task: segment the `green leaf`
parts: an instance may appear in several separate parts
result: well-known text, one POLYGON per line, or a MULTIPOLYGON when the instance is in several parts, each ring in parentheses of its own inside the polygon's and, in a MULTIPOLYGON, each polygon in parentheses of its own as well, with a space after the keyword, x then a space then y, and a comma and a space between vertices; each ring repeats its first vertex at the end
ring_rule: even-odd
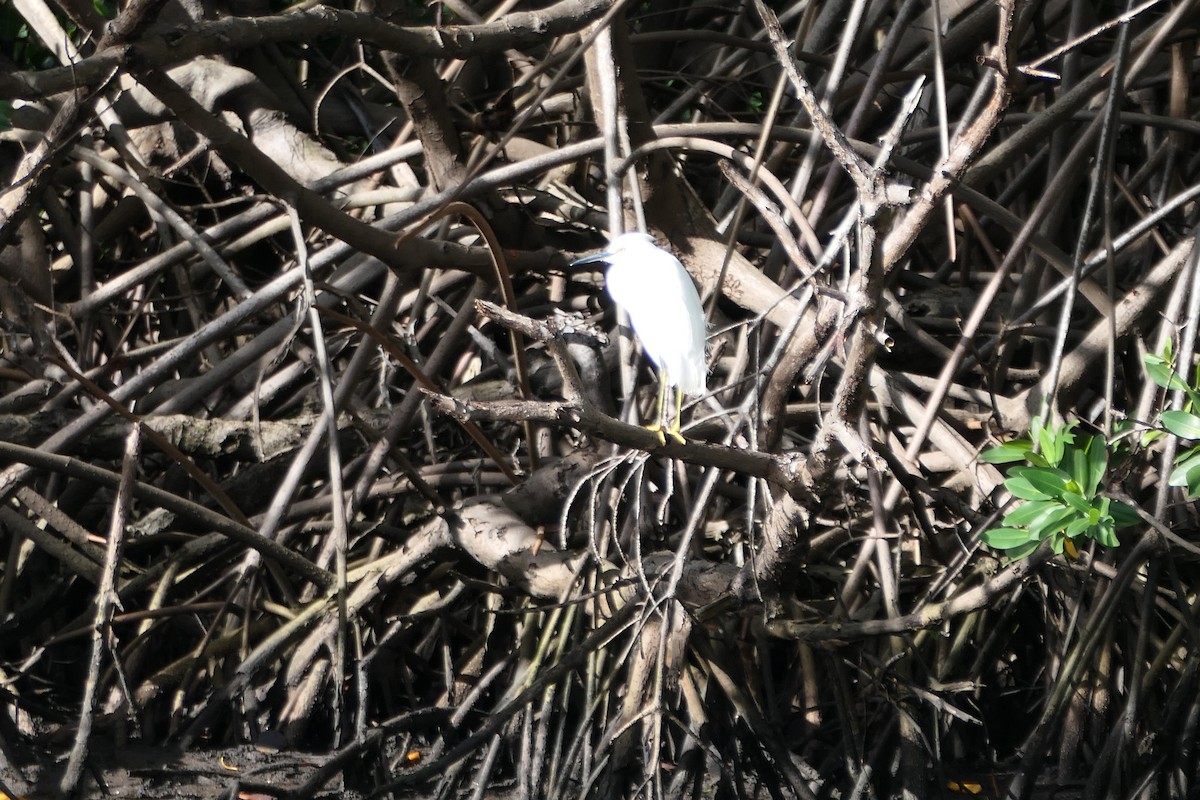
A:
POLYGON ((1064 439, 1053 430, 1042 428, 1037 431, 1041 454, 1051 466, 1057 467, 1061 462, 1065 444, 1064 439))
POLYGON ((1183 484, 1186 488, 1188 497, 1195 497, 1200 494, 1200 464, 1193 464, 1184 472, 1183 479, 1183 484))
POLYGON ((1040 415, 1037 415, 1032 418, 1030 422, 1030 431, 1029 436, 1031 441, 1039 441, 1042 432, 1044 428, 1044 421, 1040 415))
POLYGON ((1062 507, 1058 502, 1051 500, 1034 500, 1022 504, 1005 516, 1003 522, 1006 527, 1026 527, 1031 525, 1043 515, 1062 507))
POLYGON ((1185 476, 1185 482, 1187 493, 1189 497, 1195 497, 1200 494, 1200 464, 1188 470, 1185 476))
POLYGON ((1167 358, 1152 354, 1148 354, 1144 357, 1143 361, 1147 374, 1156 385, 1171 390, 1186 390, 1187 386, 1182 377, 1175 373, 1168 353, 1167 358))
POLYGON ((1082 494, 1087 497, 1093 497, 1103 480, 1109 462, 1109 452, 1107 443, 1103 437, 1098 435, 1092 435, 1082 450, 1075 449, 1075 477, 1082 489, 1082 494))
POLYGON ((1028 531, 1011 528, 998 528, 987 531, 981 535, 981 539, 990 547, 1000 550, 1005 550, 1022 545, 1030 541, 1030 536, 1028 531))
POLYGON ((1021 476, 1015 476, 1007 479, 1004 485, 1012 495, 1018 499, 1036 501, 1044 501, 1051 500, 1052 497, 1036 489, 1029 480, 1021 476))
POLYGON ((1104 521, 1093 527, 1089 534, 1092 538, 1105 547, 1119 547, 1120 543, 1116 536, 1111 519, 1104 521))
POLYGON ((1182 438, 1191 439, 1200 439, 1200 418, 1190 412, 1180 411, 1166 411, 1161 414, 1160 419, 1164 427, 1172 433, 1182 438))
POLYGON ((1131 436, 1139 432, 1143 425, 1138 421, 1127 417, 1123 417, 1115 422, 1112 429, 1113 436, 1118 439, 1123 439, 1126 437, 1131 436))
POLYGON ((1048 467, 1017 467, 1009 471, 1010 478, 1005 484, 1014 495, 1023 499, 1045 499, 1061 496, 1067 489, 1071 476, 1062 470, 1048 467), (1010 482, 1017 482, 1019 487, 1024 488, 1027 484, 1037 496, 1026 497, 1017 493, 1009 486, 1010 482))
POLYGON ((1062 505, 1042 517, 1029 526, 1030 535, 1042 540, 1060 532, 1065 529, 1070 521, 1081 516, 1076 510, 1062 505))
POLYGON ((1032 451, 1032 443, 1024 439, 1019 439, 986 449, 979 456, 979 460, 987 463, 1000 464, 1024 461, 1032 451))
POLYGON ((1079 494, 1072 492, 1066 492, 1060 497, 1075 513, 1087 516, 1092 509, 1091 502, 1079 494))
POLYGON ((1064 532, 1065 536, 1072 538, 1078 537, 1084 534, 1091 525, 1091 521, 1085 517, 1080 517, 1073 520, 1065 527, 1064 532))
POLYGON ((1168 486, 1187 486, 1189 496, 1194 496, 1198 493, 1196 489, 1196 479, 1192 476, 1200 467, 1200 446, 1190 449, 1176 460, 1176 465, 1168 477, 1168 486))
POLYGON ((1024 544, 1005 549, 1005 556, 1010 559, 1015 561, 1026 557, 1035 551, 1041 543, 1037 541, 1029 541, 1024 544))
POLYGON ((1129 527, 1139 524, 1141 520, 1135 509, 1129 505, 1121 501, 1112 501, 1109 508, 1109 514, 1113 519, 1116 528, 1129 527))
POLYGON ((1188 448, 1176 456, 1174 463, 1175 467, 1178 468, 1195 461, 1200 457, 1200 445, 1188 448))

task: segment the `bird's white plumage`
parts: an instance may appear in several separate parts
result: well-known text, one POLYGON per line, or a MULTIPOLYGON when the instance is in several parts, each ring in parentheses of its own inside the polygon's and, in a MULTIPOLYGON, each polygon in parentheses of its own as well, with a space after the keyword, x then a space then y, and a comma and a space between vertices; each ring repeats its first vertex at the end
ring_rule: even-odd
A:
POLYGON ((700 395, 706 391, 705 330, 704 315, 694 283, 678 259, 656 245, 652 237, 642 233, 625 233, 615 238, 605 252, 593 258, 607 262, 606 285, 610 295, 625 311, 645 353, 658 367, 666 384, 678 388, 688 395, 700 395))

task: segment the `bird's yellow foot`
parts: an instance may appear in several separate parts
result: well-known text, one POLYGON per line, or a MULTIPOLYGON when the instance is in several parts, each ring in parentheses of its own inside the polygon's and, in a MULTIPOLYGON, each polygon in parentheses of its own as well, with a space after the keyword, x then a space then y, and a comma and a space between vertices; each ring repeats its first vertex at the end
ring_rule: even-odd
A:
POLYGON ((665 430, 661 424, 644 425, 643 427, 656 435, 659 441, 660 447, 666 444, 665 430))
POLYGON ((661 446, 666 446, 667 440, 668 436, 680 445, 686 444, 686 440, 679 430, 673 427, 665 428, 661 424, 645 425, 644 427, 649 431, 656 434, 661 446))
POLYGON ((681 434, 680 423, 680 407, 681 399, 677 399, 676 414, 668 428, 666 434, 675 440, 681 445, 686 443, 685 437, 681 434))

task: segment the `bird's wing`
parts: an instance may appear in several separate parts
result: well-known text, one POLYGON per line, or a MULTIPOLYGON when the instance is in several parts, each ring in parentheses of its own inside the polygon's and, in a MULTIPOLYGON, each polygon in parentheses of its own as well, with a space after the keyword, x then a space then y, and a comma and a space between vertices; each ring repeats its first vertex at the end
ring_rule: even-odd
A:
POLYGON ((636 331, 640 322, 653 319, 656 308, 660 308, 662 303, 661 294, 649 285, 644 272, 640 274, 636 268, 625 265, 614 265, 606 272, 606 287, 613 300, 629 317, 636 331))

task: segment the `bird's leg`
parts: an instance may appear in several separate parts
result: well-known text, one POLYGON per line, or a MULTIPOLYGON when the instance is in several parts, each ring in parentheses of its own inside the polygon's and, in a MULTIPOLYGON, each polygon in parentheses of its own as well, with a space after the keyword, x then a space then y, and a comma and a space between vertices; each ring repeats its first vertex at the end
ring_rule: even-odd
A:
POLYGON ((685 437, 680 433, 681 423, 683 393, 680 388, 675 387, 674 404, 675 414, 665 434, 675 439, 680 444, 685 444, 685 437))
POLYGON ((659 389, 656 406, 655 422, 644 426, 650 431, 656 434, 659 440, 661 446, 665 446, 666 440, 663 426, 666 386, 666 377, 665 372, 660 371, 659 378, 659 389))
POLYGON ((659 391, 657 399, 655 422, 644 427, 657 435, 661 446, 665 446, 668 436, 680 444, 685 444, 685 439, 680 432, 680 421, 682 401, 682 390, 675 388, 674 401, 675 415, 673 419, 669 416, 670 412, 666 402, 668 382, 668 376, 665 370, 660 370, 659 391))

